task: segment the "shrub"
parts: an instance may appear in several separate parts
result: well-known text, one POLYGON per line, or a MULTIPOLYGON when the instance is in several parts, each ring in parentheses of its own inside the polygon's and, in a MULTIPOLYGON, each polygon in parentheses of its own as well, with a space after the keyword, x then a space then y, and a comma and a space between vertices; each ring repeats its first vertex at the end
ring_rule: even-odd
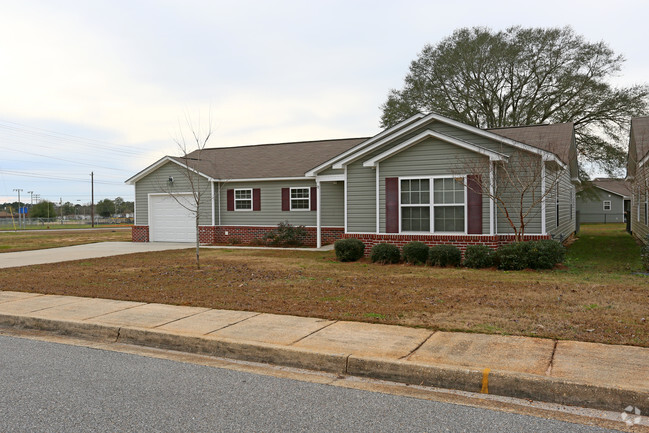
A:
POLYGON ((528 267, 535 269, 552 269, 556 264, 564 261, 565 255, 565 249, 562 244, 554 240, 541 240, 537 241, 528 242, 529 246, 527 253, 528 253, 528 267))
POLYGON ((304 226, 293 226, 287 221, 279 223, 277 228, 270 231, 264 236, 264 240, 270 245, 277 246, 300 246, 307 233, 304 226))
POLYGON ((459 266, 461 262, 461 252, 458 248, 453 245, 437 245, 429 248, 429 261, 431 265, 444 267, 449 266, 459 266))
POLYGON ((250 245, 255 246, 265 246, 266 244, 266 242, 264 240, 257 237, 255 237, 250 241, 250 245))
POLYGON ((228 243, 231 245, 237 245, 242 244, 243 241, 242 240, 240 237, 231 237, 228 239, 228 243))
POLYGON ((467 246, 465 253, 464 260, 464 264, 466 267, 478 269, 482 268, 486 268, 492 266, 493 262, 493 251, 487 246, 483 244, 478 245, 473 245, 467 246))
POLYGON ((345 239, 337 240, 334 244, 334 248, 337 259, 343 262, 356 261, 363 257, 365 248, 364 242, 354 238, 349 238, 345 239))
POLYGON ((502 245, 495 254, 494 259, 497 265, 498 269, 505 270, 520 270, 528 268, 528 262, 529 256, 528 252, 529 246, 529 242, 516 242, 508 244, 502 245))
POLYGON ((401 255, 398 247, 392 244, 386 243, 381 243, 376 245, 371 249, 370 256, 371 261, 376 263, 385 264, 390 264, 399 263, 401 255))
POLYGON ((416 241, 412 241, 403 246, 403 257, 406 262, 412 264, 419 264, 423 263, 425 264, 428 259, 429 251, 429 247, 425 243, 416 241))

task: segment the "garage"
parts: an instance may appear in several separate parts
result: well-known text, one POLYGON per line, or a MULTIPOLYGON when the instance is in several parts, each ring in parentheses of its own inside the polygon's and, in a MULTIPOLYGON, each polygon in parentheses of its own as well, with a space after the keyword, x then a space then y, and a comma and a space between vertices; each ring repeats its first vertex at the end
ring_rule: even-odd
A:
POLYGON ((149 237, 150 241, 167 242, 195 242, 196 237, 195 218, 194 213, 189 210, 195 207, 192 203, 192 198, 191 194, 175 194, 172 196, 168 194, 151 194, 149 197, 149 237))

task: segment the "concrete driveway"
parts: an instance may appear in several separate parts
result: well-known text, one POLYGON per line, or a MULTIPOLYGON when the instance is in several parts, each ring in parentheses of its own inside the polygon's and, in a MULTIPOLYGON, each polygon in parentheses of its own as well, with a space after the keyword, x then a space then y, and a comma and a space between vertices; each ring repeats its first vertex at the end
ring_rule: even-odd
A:
POLYGON ((112 256, 144 252, 193 248, 194 244, 190 243, 149 242, 101 242, 82 245, 36 250, 5 253, 0 254, 0 268, 7 268, 59 262, 112 256))

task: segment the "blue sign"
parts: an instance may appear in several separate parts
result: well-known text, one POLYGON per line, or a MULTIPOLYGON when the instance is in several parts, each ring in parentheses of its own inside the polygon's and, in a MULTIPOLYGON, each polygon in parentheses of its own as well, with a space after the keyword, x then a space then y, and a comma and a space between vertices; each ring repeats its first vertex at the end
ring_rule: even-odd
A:
POLYGON ((19 209, 19 213, 22 214, 28 214, 28 207, 20 207, 19 209))

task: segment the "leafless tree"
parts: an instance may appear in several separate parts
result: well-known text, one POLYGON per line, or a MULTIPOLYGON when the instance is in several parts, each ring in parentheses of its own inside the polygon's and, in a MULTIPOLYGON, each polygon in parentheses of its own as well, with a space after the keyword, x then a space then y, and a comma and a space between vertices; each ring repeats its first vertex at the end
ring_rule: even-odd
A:
POLYGON ((528 223, 531 218, 539 214, 543 203, 549 197, 556 197, 562 176, 566 173, 567 167, 554 161, 545 160, 543 156, 523 150, 516 149, 504 160, 491 162, 486 158, 467 158, 458 160, 455 170, 458 175, 456 179, 464 184, 467 189, 488 198, 494 202, 496 209, 496 214, 505 218, 513 233, 516 241, 523 241, 528 223), (466 179, 459 174, 467 175, 466 179))

